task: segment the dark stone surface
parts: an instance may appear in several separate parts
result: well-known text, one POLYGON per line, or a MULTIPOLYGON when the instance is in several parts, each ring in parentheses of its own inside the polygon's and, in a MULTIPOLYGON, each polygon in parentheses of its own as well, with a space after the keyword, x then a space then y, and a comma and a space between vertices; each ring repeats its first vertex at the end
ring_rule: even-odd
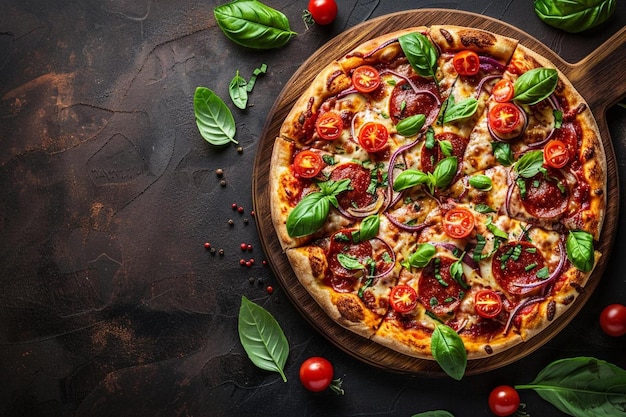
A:
MULTIPOLYGON (((265 260, 252 215, 251 178, 256 146, 266 118, 283 85, 309 55, 334 36, 366 19, 413 8, 436 7, 472 11, 503 20, 524 30, 573 63, 587 55, 626 23, 626 6, 621 2, 615 15, 603 28, 571 36, 540 23, 528 1, 341 1, 338 18, 331 26, 305 28, 301 16, 307 1, 265 2, 284 11, 298 35, 283 49, 261 52, 248 51, 225 39, 212 17, 217 1, 89 0, 79 1, 1 0, 0 35, 0 392, 0 416, 315 416, 410 415, 443 408, 458 416, 488 416, 487 395, 494 385, 529 383, 550 360, 589 354, 625 367, 626 339, 605 337, 596 322, 602 307, 613 302, 626 303, 626 280, 621 263, 626 245, 626 221, 621 219, 611 260, 598 289, 574 321, 544 347, 513 365, 459 381, 393 374, 368 366, 337 349, 311 328, 285 297, 265 260), (278 375, 256 369, 245 355, 237 335, 237 316, 242 294, 265 307, 277 318, 291 345, 284 384, 278 375), (192 97, 196 86, 210 87, 232 107, 242 153, 233 146, 215 150, 199 136, 193 117, 192 97), (298 365, 313 354, 329 358, 344 381, 345 395, 307 393, 298 382, 298 365), (247 110, 235 109, 228 99, 228 84, 238 69, 245 78, 264 62, 269 72, 258 79, 247 110), (256 260, 252 268, 239 265, 241 258, 256 260), (241 251, 241 242, 252 244, 252 251, 241 251), (244 208, 244 214, 230 208, 232 202, 244 208), (265 289, 269 284, 275 288, 270 296, 265 289), (204 248, 209 241, 216 253, 204 248)), ((622 179, 626 174, 626 109, 616 106, 607 114, 622 179)), ((534 393, 526 390, 521 396, 532 416, 562 415, 534 393)), ((621 208, 626 207, 626 190, 621 186, 621 208)))

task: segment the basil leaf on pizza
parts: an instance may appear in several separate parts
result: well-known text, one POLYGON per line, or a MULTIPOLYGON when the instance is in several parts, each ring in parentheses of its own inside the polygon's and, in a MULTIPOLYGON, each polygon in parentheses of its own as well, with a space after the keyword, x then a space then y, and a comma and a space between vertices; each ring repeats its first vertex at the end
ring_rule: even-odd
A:
POLYGON ((449 123, 460 119, 464 119, 469 117, 475 114, 478 108, 478 100, 472 97, 463 100, 459 102, 454 102, 453 95, 448 98, 448 103, 445 109, 443 117, 443 123, 449 123))
POLYGON ((369 240, 377 235, 379 230, 380 224, 380 219, 378 215, 371 215, 367 217, 362 221, 360 225, 359 230, 352 233, 352 240, 356 243, 369 240))
POLYGON ((436 250, 435 246, 429 243, 421 243, 417 248, 402 264, 405 268, 410 269, 411 267, 418 268, 424 268, 431 260, 436 253, 436 250))
POLYGON ((421 114, 416 114, 406 118, 402 120, 396 125, 396 129, 399 134, 406 137, 413 136, 417 134, 422 128, 426 120, 425 115, 421 114))
POLYGON ((419 185, 424 184, 428 184, 430 181, 428 174, 416 169, 407 169, 400 173, 395 179, 393 186, 394 191, 400 191, 419 185))
POLYGON ((415 32, 399 37, 398 40, 403 51, 414 70, 420 75, 424 77, 432 77, 436 82, 436 69, 438 54, 436 49, 427 37, 421 33, 415 32))
POLYGON ((536 68, 526 72, 519 77, 514 84, 514 88, 515 94, 513 98, 516 101, 523 104, 533 105, 545 99, 553 93, 556 88, 558 81, 558 74, 557 70, 549 68, 536 68))
POLYGON ((467 353, 463 341, 459 336, 457 332, 450 327, 444 324, 437 324, 433 332, 431 340, 431 348, 433 356, 442 369, 451 377, 456 380, 461 380, 464 375, 467 364, 467 353))
POLYGON ((456 157, 452 156, 443 159, 437 163, 433 172, 433 178, 432 184, 434 187, 443 188, 449 185, 456 174, 458 166, 458 162, 456 157))
POLYGON ((592 271, 595 261, 593 243, 593 236, 587 232, 579 230, 573 230, 569 232, 566 243, 567 254, 570 261, 580 270, 584 272, 592 271))
POLYGON ((524 178, 532 178, 540 172, 546 171, 543 165, 543 151, 539 150, 534 151, 530 151, 524 154, 515 164, 514 169, 518 174, 520 176, 524 178))

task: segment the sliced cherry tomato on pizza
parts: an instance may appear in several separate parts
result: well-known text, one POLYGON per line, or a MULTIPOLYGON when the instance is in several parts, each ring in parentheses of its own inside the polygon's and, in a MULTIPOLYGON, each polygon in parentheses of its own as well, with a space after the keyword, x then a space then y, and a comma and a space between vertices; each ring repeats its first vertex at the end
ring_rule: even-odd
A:
POLYGON ((376 152, 382 149, 387 143, 389 136, 387 128, 379 122, 368 122, 361 127, 358 139, 362 147, 368 152, 376 152))
POLYGON ((322 159, 319 154, 309 150, 304 150, 299 153, 295 156, 293 166, 295 171, 300 177, 307 178, 312 178, 318 175, 324 166, 324 163, 322 159))
POLYGON ((396 312, 404 314, 414 309, 417 304, 417 293, 410 285, 401 284, 392 288, 390 295, 390 303, 392 307, 396 312))
POLYGON ((453 238, 460 239, 468 236, 474 228, 475 224, 475 218, 472 212, 468 209, 464 207, 455 207, 448 211, 444 216, 443 227, 446 234, 453 238))
POLYGON ((546 164, 554 168, 558 169, 564 167, 568 163, 569 159, 569 153, 567 147, 565 143, 559 140, 551 140, 545 145, 544 150, 544 159, 546 164))
POLYGON ((352 75, 352 81, 355 88, 359 91, 364 93, 368 93, 373 91, 377 89, 381 82, 380 75, 378 71, 374 67, 367 65, 363 65, 355 69, 352 75))
POLYGON ((488 289, 484 289, 479 291, 475 295, 474 299, 475 305, 475 310, 478 315, 484 318, 488 318, 488 319, 496 317, 501 312, 502 308, 502 302, 501 298, 498 293, 492 290, 488 289))
POLYGON ((338 138, 341 134, 343 129, 343 123, 342 119, 340 115, 334 112, 326 112, 318 117, 316 124, 316 130, 318 134, 322 139, 329 140, 334 140, 338 138))
POLYGON ((492 96, 495 101, 501 103, 506 102, 511 100, 514 95, 514 84, 510 80, 506 79, 502 79, 496 83, 492 90, 492 96))
POLYGON ((513 132, 517 128, 518 128, 523 118, 521 111, 517 106, 509 102, 504 103, 498 103, 491 107, 488 113, 488 122, 493 131, 500 134, 505 134, 513 132))
POLYGON ((475 75, 479 72, 480 66, 480 62, 478 54, 476 52, 469 50, 465 50, 459 52, 454 55, 453 60, 453 65, 457 73, 460 75, 468 76, 475 75))

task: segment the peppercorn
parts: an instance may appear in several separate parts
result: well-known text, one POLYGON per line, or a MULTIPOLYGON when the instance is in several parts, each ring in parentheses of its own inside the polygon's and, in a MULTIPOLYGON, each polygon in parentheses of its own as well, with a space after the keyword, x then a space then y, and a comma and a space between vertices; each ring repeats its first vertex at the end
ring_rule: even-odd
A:
POLYGON ((228 222, 229 225, 232 226, 234 225, 234 221, 231 219, 229 219, 228 222))
POLYGON ((215 170, 217 177, 222 177, 224 172, 223 169, 219 168, 215 170))
POLYGON ((243 147, 239 146, 238 148, 237 146, 237 152, 241 154, 242 152, 243 154, 243 147))
POLYGON ((218 252, 219 255, 222 256, 224 255, 224 249, 220 248, 218 252))
POLYGON ((220 185, 223 187, 227 185, 226 180, 222 179, 220 182, 220 185))

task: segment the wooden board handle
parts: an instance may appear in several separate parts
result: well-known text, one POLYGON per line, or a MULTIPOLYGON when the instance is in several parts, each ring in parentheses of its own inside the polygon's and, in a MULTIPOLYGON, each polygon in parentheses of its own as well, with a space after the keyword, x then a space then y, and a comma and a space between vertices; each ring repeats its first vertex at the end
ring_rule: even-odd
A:
POLYGON ((597 120, 605 113, 607 108, 615 104, 626 95, 626 52, 626 27, 624 27, 589 55, 576 64, 572 65, 567 75, 577 89, 583 96, 593 110, 597 120))

